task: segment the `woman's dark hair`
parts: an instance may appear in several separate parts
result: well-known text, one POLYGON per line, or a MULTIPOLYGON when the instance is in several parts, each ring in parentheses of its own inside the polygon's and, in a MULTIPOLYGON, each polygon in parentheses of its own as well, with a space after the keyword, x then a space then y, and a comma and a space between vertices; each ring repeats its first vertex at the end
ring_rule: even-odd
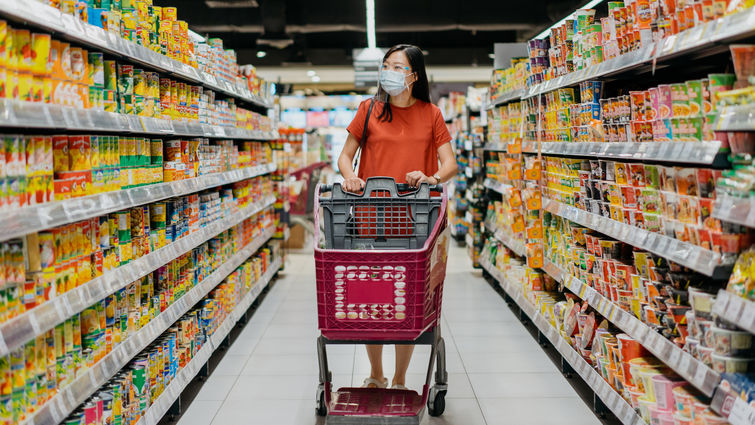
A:
MULTIPOLYGON (((402 50, 407 56, 412 72, 416 74, 416 81, 412 84, 411 93, 414 98, 430 103, 429 84, 425 66, 424 55, 421 49, 415 45, 405 44, 401 44, 391 47, 384 56, 383 63, 394 53, 402 50)), ((384 105, 382 111, 377 118, 382 121, 392 121, 392 112, 387 93, 378 85, 377 99, 385 99, 384 105)))

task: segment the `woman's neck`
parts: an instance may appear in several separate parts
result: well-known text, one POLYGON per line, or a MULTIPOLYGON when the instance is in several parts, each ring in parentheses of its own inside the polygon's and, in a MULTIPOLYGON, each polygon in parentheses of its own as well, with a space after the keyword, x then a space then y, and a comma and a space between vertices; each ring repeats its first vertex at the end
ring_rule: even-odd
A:
POLYGON ((390 96, 390 104, 400 107, 408 107, 412 105, 416 100, 411 94, 410 90, 405 90, 398 95, 394 96, 390 96))

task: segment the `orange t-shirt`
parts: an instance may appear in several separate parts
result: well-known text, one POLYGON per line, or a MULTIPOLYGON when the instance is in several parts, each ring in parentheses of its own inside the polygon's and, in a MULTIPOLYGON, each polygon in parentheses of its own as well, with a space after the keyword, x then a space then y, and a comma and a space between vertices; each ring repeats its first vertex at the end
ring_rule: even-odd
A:
MULTIPOLYGON (((398 107, 391 104, 392 122, 378 120, 384 106, 383 102, 376 101, 369 120, 365 143, 361 155, 358 176, 362 179, 379 176, 392 177, 399 183, 406 183, 406 174, 415 170, 423 171, 428 177, 438 172, 438 148, 452 140, 439 108, 431 103, 418 100, 410 107, 398 107)), ((347 129, 358 141, 361 137, 370 100, 361 102, 355 117, 347 129)))

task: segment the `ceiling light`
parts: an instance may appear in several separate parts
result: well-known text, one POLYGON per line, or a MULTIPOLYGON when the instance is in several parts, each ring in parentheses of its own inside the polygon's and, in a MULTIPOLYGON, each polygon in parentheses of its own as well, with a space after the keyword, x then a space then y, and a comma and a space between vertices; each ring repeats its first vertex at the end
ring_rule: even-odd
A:
POLYGON ((205 3, 209 8, 254 8, 259 6, 256 0, 228 0, 224 1, 214 0, 206 0, 205 3))
POLYGON ((376 41, 375 18, 375 11, 374 0, 366 0, 366 28, 367 34, 368 48, 372 49, 376 48, 376 41))
MULTIPOLYGON (((546 29, 535 37, 535 39, 543 39, 549 36, 551 29, 556 28, 560 26, 570 19, 574 18, 577 12, 575 11, 554 24, 546 29)), ((592 0, 577 9, 589 9, 603 2, 605 0, 592 0)))
POLYGON ((313 70, 308 70, 307 72, 307 76, 309 77, 313 77, 316 76, 316 72, 313 70))
POLYGON ((321 80, 319 76, 315 75, 311 77, 312 82, 317 83, 321 81, 319 80, 321 80))
POLYGON ((495 55, 494 53, 490 53, 489 55, 488 53, 488 57, 491 59, 495 59, 495 55))
POLYGON ((257 58, 263 58, 265 57, 267 53, 265 51, 261 50, 259 52, 258 50, 256 54, 257 58))

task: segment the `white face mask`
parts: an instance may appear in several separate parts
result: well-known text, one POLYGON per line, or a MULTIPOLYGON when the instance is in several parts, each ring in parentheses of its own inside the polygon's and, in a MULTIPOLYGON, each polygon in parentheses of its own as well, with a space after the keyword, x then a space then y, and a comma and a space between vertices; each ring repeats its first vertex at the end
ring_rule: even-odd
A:
POLYGON ((401 72, 389 70, 381 70, 379 77, 380 86, 391 96, 395 96, 401 93, 410 86, 406 81, 407 74, 401 72))

